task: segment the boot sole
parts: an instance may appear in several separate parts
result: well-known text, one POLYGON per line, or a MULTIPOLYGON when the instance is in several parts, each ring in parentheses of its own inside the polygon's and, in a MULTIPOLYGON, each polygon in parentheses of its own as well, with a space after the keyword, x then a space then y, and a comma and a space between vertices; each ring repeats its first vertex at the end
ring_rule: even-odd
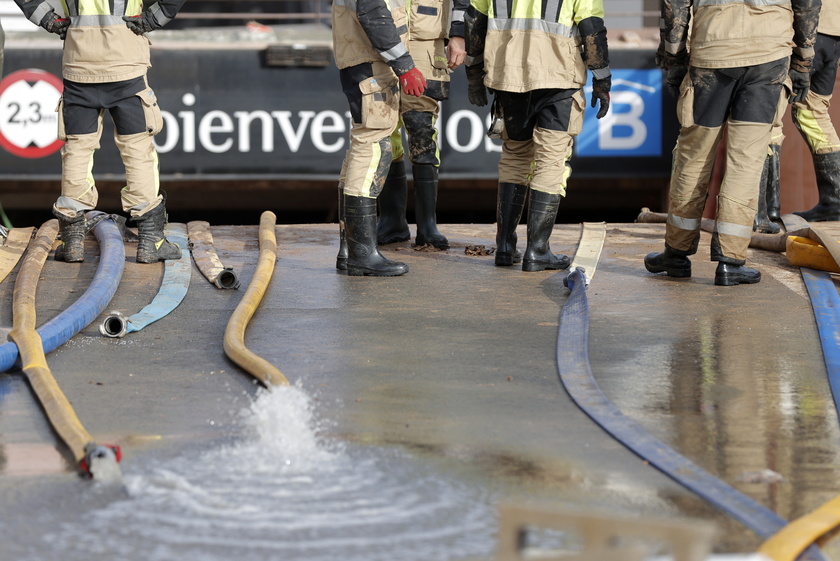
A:
POLYGON ((717 286, 733 286, 741 284, 756 284, 761 281, 761 277, 756 278, 737 276, 730 276, 715 276, 714 284, 717 286))
POLYGON ((567 260, 567 261, 560 263, 562 264, 554 265, 537 262, 523 262, 522 270, 525 272, 537 272, 547 270, 564 270, 568 268, 571 262, 567 260))
POLYGON ((406 267, 405 270, 389 272, 383 271, 379 271, 350 267, 346 268, 348 276, 366 276, 387 277, 400 276, 405 274, 409 271, 406 267))
POLYGON ((437 249, 442 250, 448 250, 450 247, 448 240, 427 240, 424 238, 416 235, 415 240, 415 245, 419 246, 430 245, 437 249))
POLYGON ((377 239, 378 245, 384 245, 408 241, 410 238, 410 232, 408 233, 404 233, 388 235, 377 239))
POLYGON ((645 263, 645 266, 648 272, 656 274, 664 272, 668 277, 677 278, 687 278, 691 277, 691 269, 676 269, 660 268, 652 267, 645 263))

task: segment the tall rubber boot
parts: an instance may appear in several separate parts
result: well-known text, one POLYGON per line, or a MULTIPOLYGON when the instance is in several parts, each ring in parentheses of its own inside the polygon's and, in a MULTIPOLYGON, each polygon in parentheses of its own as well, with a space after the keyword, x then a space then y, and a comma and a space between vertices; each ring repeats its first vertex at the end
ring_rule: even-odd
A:
POLYGON ((522 254, 515 249, 518 240, 516 229, 520 222, 528 187, 520 184, 500 182, 498 188, 497 211, 497 228, 495 260, 495 266, 509 266, 522 261, 522 254))
POLYGON ((410 239, 410 231, 406 219, 407 199, 408 195, 405 159, 391 163, 382 191, 377 199, 380 213, 377 229, 377 242, 381 245, 406 241, 410 239))
POLYGON ((570 263, 569 257, 562 255, 554 255, 551 251, 549 244, 549 238, 553 229, 561 195, 531 190, 527 227, 527 244, 522 263, 522 270, 527 272, 566 269, 570 263))
POLYGON ((766 191, 767 216, 771 221, 781 221, 780 208, 780 154, 781 146, 773 143, 770 147, 772 153, 769 155, 770 161, 766 191))
POLYGON ((415 205, 415 215, 417 226, 417 232, 415 238, 415 242, 417 246, 430 245, 441 250, 449 249, 450 245, 446 237, 438 231, 436 220, 436 206, 438 187, 438 168, 431 164, 414 164, 412 168, 414 183, 415 205))
POLYGON ((84 240, 87 230, 85 216, 85 212, 76 212, 75 216, 71 217, 59 211, 53 206, 53 214, 59 221, 59 230, 61 241, 61 245, 56 249, 55 256, 56 260, 68 262, 84 262, 84 240))
POLYGON ((683 278, 687 278, 691 276, 691 263, 688 257, 688 252, 675 250, 670 247, 666 243, 664 252, 659 252, 649 253, 644 259, 644 263, 647 270, 652 273, 659 273, 664 272, 670 277, 683 278))
POLYGON ((811 222, 828 221, 835 221, 840 220, 840 152, 832 152, 824 154, 812 154, 819 195, 819 203, 808 211, 793 212, 811 222))
POLYGON ((376 199, 370 198, 345 195, 345 225, 348 250, 347 273, 351 276, 399 276, 408 272, 408 267, 405 263, 391 261, 382 256, 378 249, 376 241, 376 199))
POLYGON ((766 156, 760 179, 759 192, 757 204, 757 210, 753 226, 753 231, 761 233, 772 234, 779 233, 780 227, 771 221, 768 215, 767 194, 770 188, 772 159, 771 155, 766 156))
POLYGON ((343 189, 338 189, 338 209, 339 231, 340 240, 339 249, 336 259, 336 269, 342 271, 347 270, 348 248, 346 234, 344 191, 343 189))
POLYGON ((141 216, 133 218, 138 227, 138 244, 136 258, 137 263, 155 263, 162 260, 177 259, 181 258, 181 251, 178 245, 167 240, 164 234, 164 229, 167 222, 167 214, 165 208, 165 199, 151 210, 141 216))

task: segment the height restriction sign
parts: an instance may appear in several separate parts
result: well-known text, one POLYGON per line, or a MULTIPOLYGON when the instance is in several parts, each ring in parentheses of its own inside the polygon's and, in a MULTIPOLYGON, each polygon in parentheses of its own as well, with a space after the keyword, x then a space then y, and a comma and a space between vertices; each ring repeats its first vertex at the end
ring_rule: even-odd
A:
POLYGON ((39 69, 25 69, 10 74, 0 82, 0 146, 10 153, 20 157, 33 159, 45 157, 58 151, 64 143, 57 139, 57 105, 63 89, 62 81, 54 75, 39 69))

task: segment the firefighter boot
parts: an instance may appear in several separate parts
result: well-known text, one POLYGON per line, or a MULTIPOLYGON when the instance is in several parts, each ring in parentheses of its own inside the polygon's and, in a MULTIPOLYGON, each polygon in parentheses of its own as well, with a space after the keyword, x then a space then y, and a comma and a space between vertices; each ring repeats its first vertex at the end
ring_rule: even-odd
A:
POLYGON ((673 249, 666 244, 664 252, 658 253, 654 252, 647 255, 644 259, 644 263, 647 270, 652 273, 657 273, 666 272, 667 276, 671 277, 684 278, 691 276, 691 264, 686 252, 673 249))
POLYGON ((53 206, 53 214, 59 221, 59 228, 61 240, 61 245, 56 249, 55 256, 56 260, 68 262, 84 262, 84 240, 87 228, 84 211, 75 212, 75 216, 71 217, 59 211, 53 206))
POLYGON ((377 242, 381 245, 406 241, 410 239, 410 230, 406 220, 407 198, 407 185, 405 159, 392 162, 381 193, 378 197, 378 202, 380 213, 377 229, 377 242))
POLYGON ((758 200, 757 201, 757 210, 753 226, 753 231, 761 233, 772 234, 776 234, 780 232, 780 227, 772 222, 768 215, 768 207, 767 200, 768 194, 771 188, 771 168, 773 164, 771 155, 766 156, 760 179, 758 200))
POLYGON ((835 221, 840 220, 840 152, 832 152, 824 154, 812 154, 813 159, 819 196, 819 201, 817 205, 808 211, 793 212, 811 222, 828 221, 835 221))
POLYGON ((376 212, 376 199, 372 198, 344 195, 345 224, 348 255, 346 264, 348 276, 399 276, 408 272, 408 266, 403 263, 391 261, 382 256, 377 247, 376 238, 377 221, 376 212))
POLYGON ((441 250, 449 249, 450 245, 446 237, 438 231, 436 220, 436 207, 438 187, 438 168, 431 164, 414 164, 412 169, 414 182, 415 206, 415 215, 417 226, 417 232, 415 238, 415 242, 417 246, 430 245, 441 250))
POLYGON ((742 265, 737 265, 721 261, 718 263, 715 275, 714 284, 718 286, 734 286, 740 284, 753 284, 758 283, 761 279, 761 274, 758 270, 742 265))
POLYGON ((522 270, 528 272, 547 270, 559 270, 566 269, 570 263, 570 259, 564 255, 554 255, 551 251, 549 244, 549 238, 553 229, 561 195, 531 190, 527 226, 527 244, 522 263, 522 270))
POLYGON ((133 218, 138 227, 138 244, 136 258, 137 263, 155 263, 162 260, 177 259, 181 258, 181 251, 178 245, 167 240, 164 234, 164 229, 167 222, 167 216, 164 200, 151 210, 140 216, 133 218))
POLYGON ((774 144, 770 146, 771 151, 770 160, 766 190, 766 202, 768 218, 772 221, 777 221, 781 220, 780 209, 780 152, 781 146, 774 144))
POLYGON ((339 188, 338 193, 338 208, 339 236, 340 240, 339 249, 336 259, 336 269, 342 271, 347 270, 348 248, 347 244, 345 215, 344 190, 339 188))
POLYGON ((509 266, 522 261, 521 253, 516 249, 517 239, 516 229, 520 222, 528 186, 511 183, 499 183, 497 205, 497 228, 495 260, 495 266, 509 266))

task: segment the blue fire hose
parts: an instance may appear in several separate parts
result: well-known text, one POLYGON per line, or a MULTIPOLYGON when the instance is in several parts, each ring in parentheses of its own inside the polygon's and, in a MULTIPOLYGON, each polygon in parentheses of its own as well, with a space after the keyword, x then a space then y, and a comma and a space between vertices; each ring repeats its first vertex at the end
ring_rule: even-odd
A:
MULTIPOLYGON (((44 354, 51 352, 77 334, 99 316, 114 296, 123 274, 125 259, 125 250, 122 236, 117 224, 103 213, 94 211, 87 214, 87 220, 91 221, 104 216, 92 230, 100 245, 100 260, 95 274, 87 290, 71 305, 51 320, 36 330, 43 341, 44 354)), ((4 372, 20 366, 18 346, 11 341, 0 345, 0 372, 4 372)))

